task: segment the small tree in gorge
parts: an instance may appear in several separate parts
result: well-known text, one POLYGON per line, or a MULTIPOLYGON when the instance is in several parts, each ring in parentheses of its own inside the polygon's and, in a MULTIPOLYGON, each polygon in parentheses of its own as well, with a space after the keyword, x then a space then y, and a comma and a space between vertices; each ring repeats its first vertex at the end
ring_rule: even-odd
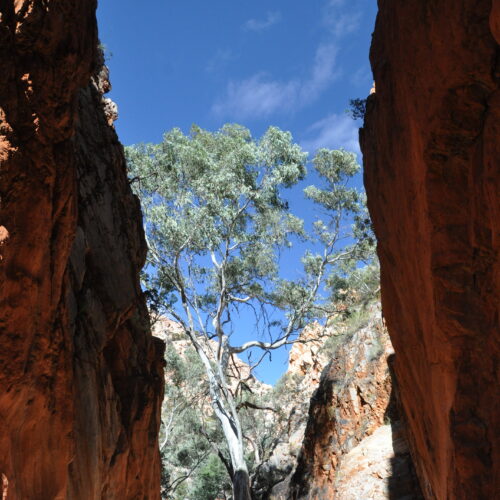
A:
POLYGON ((291 214, 281 192, 305 177, 307 156, 292 139, 290 134, 271 126, 259 141, 254 140, 247 129, 238 125, 226 125, 219 131, 212 133, 194 126, 187 137, 178 128, 166 133, 161 144, 127 148, 127 157, 134 188, 142 202, 146 220, 145 227, 149 248, 145 285, 154 308, 179 323, 203 364, 208 383, 212 408, 223 432, 230 457, 234 500, 250 500, 250 490, 243 435, 235 393, 228 382, 228 369, 235 354, 257 349, 265 353, 294 342, 297 332, 309 319, 328 313, 328 302, 320 297, 323 286, 367 255, 371 248, 367 232, 367 222, 359 193, 346 183, 359 169, 353 154, 343 151, 320 150, 313 161, 316 170, 329 183, 326 190, 310 186, 304 194, 324 208, 326 217, 314 224, 315 243, 322 245, 319 253, 308 252, 302 259, 303 272, 295 281, 281 279, 279 272, 279 253, 290 246, 293 238, 306 238, 303 221, 291 214), (243 307, 255 312, 254 339, 239 345, 233 343, 238 313, 243 307), (282 311, 282 321, 269 320, 270 307, 282 311))

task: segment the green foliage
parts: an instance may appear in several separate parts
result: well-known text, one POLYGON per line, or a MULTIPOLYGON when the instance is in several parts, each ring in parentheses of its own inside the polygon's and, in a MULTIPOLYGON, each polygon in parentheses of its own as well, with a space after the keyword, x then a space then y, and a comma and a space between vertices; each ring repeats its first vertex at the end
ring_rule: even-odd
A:
POLYGON ((238 125, 226 125, 213 134, 194 125, 188 137, 178 129, 165 133, 162 143, 142 145, 125 149, 134 189, 141 199, 145 215, 151 267, 144 273, 143 280, 152 309, 160 313, 180 312, 178 301, 182 296, 201 313, 211 315, 221 299, 226 310, 241 307, 240 299, 245 298, 250 306, 265 303, 296 313, 295 330, 302 327, 305 319, 318 316, 319 310, 312 307, 316 297, 311 292, 328 267, 336 266, 336 273, 328 278, 333 284, 337 275, 345 275, 360 259, 369 258, 374 242, 366 227, 367 220, 362 196, 354 189, 347 186, 348 180, 360 170, 354 155, 343 150, 333 151, 321 149, 313 160, 314 167, 327 184, 324 190, 310 185, 304 194, 323 208, 328 217, 314 223, 314 237, 326 248, 326 253, 307 252, 302 261, 304 272, 301 279, 285 281, 278 277, 279 249, 291 246, 294 238, 306 238, 303 221, 290 213, 280 192, 304 177, 307 154, 292 142, 291 134, 271 126, 260 140, 254 140, 247 129, 238 125), (349 218, 354 222, 350 243, 345 247, 342 240, 348 237, 346 229, 349 218))
POLYGON ((189 346, 185 349, 183 355, 179 355, 172 341, 167 341, 165 356, 166 364, 166 377, 168 381, 165 387, 165 393, 162 409, 162 425, 160 431, 160 435, 162 466, 162 481, 163 497, 167 499, 174 498, 188 498, 178 496, 180 491, 186 491, 191 477, 196 477, 197 470, 202 466, 210 452, 210 444, 205 436, 210 436, 214 439, 221 439, 221 435, 215 436, 217 429, 214 421, 204 422, 202 417, 204 406, 209 405, 207 385, 205 381, 203 367, 193 348, 189 346))
POLYGON ((191 497, 190 496, 189 491, 190 489, 188 483, 184 482, 179 485, 179 486, 175 491, 173 498, 173 500, 186 500, 191 497))
POLYGON ((372 314, 372 305, 379 300, 380 282, 380 272, 378 260, 374 258, 370 264, 360 268, 355 269, 346 276, 337 276, 333 288, 332 299, 337 305, 339 312, 335 317, 330 319, 330 324, 335 332, 325 342, 322 348, 323 352, 330 357, 335 357, 338 348, 350 339, 355 332, 368 325, 372 314))
POLYGON ((354 98, 349 100, 349 108, 347 112, 352 118, 356 120, 358 119, 363 120, 366 112, 366 105, 367 99, 354 98))
POLYGON ((364 306, 359 306, 353 310, 350 314, 334 322, 335 329, 333 334, 326 340, 321 349, 327 356, 331 358, 335 357, 339 347, 349 341, 355 332, 368 325, 370 318, 370 312, 368 308, 364 306))
POLYGON ((321 349, 322 352, 329 358, 335 358, 338 348, 342 345, 349 340, 350 337, 344 332, 340 331, 330 336, 325 342, 321 349))
POLYGON ((192 490, 188 498, 191 500, 216 500, 223 491, 227 491, 231 489, 231 486, 227 479, 227 472, 218 457, 212 454, 208 459, 200 470, 194 482, 192 490))
POLYGON ((137 146, 126 150, 134 188, 141 199, 147 222, 146 227, 150 250, 149 260, 155 267, 155 271, 144 277, 151 301, 160 310, 165 312, 173 309, 182 285, 189 294, 189 299, 202 310, 211 311, 222 287, 221 270, 208 258, 212 256, 220 262, 224 261, 224 294, 239 296, 264 297, 261 280, 277 278, 276 247, 291 245, 290 236, 303 234, 302 221, 287 212, 285 201, 280 197, 280 189, 294 184, 304 176, 306 156, 292 140, 290 134, 273 127, 269 128, 260 141, 253 141, 248 130, 238 125, 226 125, 219 132, 211 133, 193 125, 190 136, 185 136, 178 128, 166 133, 161 144, 137 146), (183 276, 179 277, 176 265, 180 266, 183 276), (228 248, 233 248, 228 256, 228 248))
POLYGON ((303 378, 300 374, 294 373, 296 374, 285 373, 276 383, 273 387, 273 399, 278 400, 285 396, 294 396, 298 393, 300 384, 303 378))
POLYGON ((353 269, 350 273, 343 275, 333 275, 330 284, 332 292, 331 296, 331 300, 337 304, 343 304, 344 317, 348 316, 351 312, 352 308, 361 305, 365 306, 379 297, 380 287, 380 269, 378 261, 374 255, 369 264, 362 267, 353 269))
POLYGON ((100 51, 102 55, 103 61, 108 62, 113 56, 113 54, 109 49, 107 45, 101 42, 99 42, 98 46, 98 50, 100 51))

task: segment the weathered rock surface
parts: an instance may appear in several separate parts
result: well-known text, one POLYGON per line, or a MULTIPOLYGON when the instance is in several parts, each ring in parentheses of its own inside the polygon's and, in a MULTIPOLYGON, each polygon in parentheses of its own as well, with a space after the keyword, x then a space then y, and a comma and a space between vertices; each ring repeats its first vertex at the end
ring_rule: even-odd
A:
POLYGON ((279 442, 268 460, 261 465, 254 479, 255 497, 265 500, 331 500, 364 499, 379 500, 392 499, 417 500, 421 498, 404 436, 404 424, 400 420, 396 395, 388 362, 393 356, 392 346, 382 321, 378 303, 359 310, 356 321, 335 321, 325 330, 327 341, 317 338, 318 329, 313 325, 300 334, 303 339, 317 339, 305 344, 296 344, 290 353, 288 375, 295 375, 284 388, 290 391, 294 381, 298 384, 288 399, 280 398, 289 411, 288 425, 280 434, 279 442), (329 363, 327 354, 333 357, 329 363), (390 420, 391 426, 383 425, 390 420), (310 387, 317 390, 312 394, 310 387))
POLYGON ((421 498, 403 427, 400 423, 391 425, 384 425, 375 430, 373 434, 365 438, 342 459, 337 470, 336 477, 334 498, 340 500, 416 500, 421 498))
POLYGON ((329 363, 323 372, 319 386, 310 402, 309 417, 301 452, 296 469, 291 479, 287 496, 275 496, 275 498, 325 500, 334 498, 336 474, 341 458, 350 451, 364 438, 383 425, 391 394, 391 378, 386 358, 392 353, 392 347, 380 317, 371 321, 369 325, 349 335, 338 347, 333 360, 329 363))
POLYGON ((305 396, 309 390, 311 395, 319 384, 322 372, 329 360, 328 357, 322 348, 325 342, 325 336, 334 333, 328 328, 324 329, 321 325, 314 323, 305 327, 300 334, 299 338, 300 342, 293 344, 289 354, 289 360, 286 374, 303 376, 302 382, 302 390, 306 391, 305 396))
POLYGON ((152 338, 137 276, 145 256, 140 209, 127 183, 123 153, 101 94, 110 88, 98 49, 94 1, 18 0, 0 3, 0 439, 0 475, 8 500, 88 499, 159 499, 159 458, 157 441, 162 383, 162 343, 152 338))
POLYGON ((368 202, 378 240, 382 275, 382 298, 384 314, 396 353, 395 369, 410 430, 410 444, 425 496, 440 499, 499 499, 500 457, 500 414, 498 402, 500 271, 500 86, 500 4, 499 0, 459 1, 379 0, 379 11, 371 54, 377 92, 368 99, 365 124, 361 134, 368 202))

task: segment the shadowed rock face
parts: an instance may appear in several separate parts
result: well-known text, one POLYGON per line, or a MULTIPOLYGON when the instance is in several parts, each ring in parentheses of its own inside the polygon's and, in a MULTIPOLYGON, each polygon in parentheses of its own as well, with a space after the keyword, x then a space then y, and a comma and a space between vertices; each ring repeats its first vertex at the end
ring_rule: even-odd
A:
POLYGON ((453 0, 379 0, 379 11, 371 52, 371 58, 377 93, 369 98, 364 128, 361 134, 368 202, 379 244, 378 250, 381 263, 383 309, 396 354, 395 370, 410 431, 410 444, 426 498, 489 499, 500 497, 498 489, 500 450, 498 387, 500 276, 499 250, 500 240, 500 103, 499 80, 500 2, 496 0, 461 1, 453 0))
POLYGON ((123 154, 102 96, 109 88, 98 47, 94 0, 39 0, 11 1, 0 2, 0 438, 0 472, 8 500, 44 499, 159 499, 159 459, 157 439, 162 382, 162 342, 152 339, 137 277, 146 257, 140 209, 127 184, 123 154))

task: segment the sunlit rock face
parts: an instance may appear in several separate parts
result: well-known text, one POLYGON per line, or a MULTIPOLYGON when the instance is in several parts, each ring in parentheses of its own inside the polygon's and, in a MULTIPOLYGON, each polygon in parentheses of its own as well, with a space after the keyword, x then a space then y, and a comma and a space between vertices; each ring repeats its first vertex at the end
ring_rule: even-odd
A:
POLYGON ((358 500, 362 499, 379 500, 422 500, 411 459, 403 427, 400 422, 393 422, 392 425, 384 425, 378 428, 370 435, 364 438, 359 444, 343 457, 337 469, 333 498, 340 500, 358 500))
POLYGON ((499 80, 500 2, 488 0, 473 2, 459 1, 379 0, 379 11, 371 52, 376 91, 368 100, 365 124, 361 134, 368 202, 379 244, 378 251, 381 263, 383 311, 396 353, 395 370, 410 431, 410 443, 425 497, 441 499, 490 499, 500 497, 498 486, 500 450, 498 391, 500 273, 499 249, 500 241, 500 103, 499 80))
POLYGON ((122 149, 114 131, 108 104, 101 95, 109 89, 98 48, 94 1, 5 1, 0 4, 0 441, 0 491, 9 500, 46 499, 159 499, 159 457, 157 440, 162 389, 162 341, 152 339, 137 277, 146 253, 139 206, 128 185, 122 149))
POLYGON ((319 385, 310 402, 309 413, 304 439, 296 468, 290 482, 286 496, 276 496, 276 498, 328 500, 335 498, 336 481, 339 468, 344 456, 357 446, 359 442, 383 425, 387 416, 392 388, 390 372, 387 359, 392 353, 392 347, 380 317, 380 311, 373 309, 367 325, 348 335, 339 345, 332 360, 323 371, 319 385))
POLYGON ((289 375, 299 375, 297 391, 291 394, 287 404, 290 414, 287 426, 269 460, 261 466, 254 482, 258 499, 266 500, 340 500, 368 498, 375 500, 395 499, 416 500, 421 498, 411 461, 397 403, 396 390, 388 361, 393 359, 393 350, 380 314, 380 305, 374 303, 364 309, 362 315, 355 315, 356 320, 335 321, 325 331, 317 325, 310 325, 300 336, 308 343, 294 345, 289 357, 289 375), (322 332, 323 338, 317 339, 322 332))
POLYGON ((325 328, 317 323, 313 323, 304 328, 301 332, 299 338, 299 342, 293 344, 290 350, 287 371, 288 375, 296 375, 301 377, 302 390, 305 391, 304 395, 310 396, 317 387, 320 380, 322 371, 328 362, 328 357, 322 348, 326 337, 332 334, 331 328, 325 328))

